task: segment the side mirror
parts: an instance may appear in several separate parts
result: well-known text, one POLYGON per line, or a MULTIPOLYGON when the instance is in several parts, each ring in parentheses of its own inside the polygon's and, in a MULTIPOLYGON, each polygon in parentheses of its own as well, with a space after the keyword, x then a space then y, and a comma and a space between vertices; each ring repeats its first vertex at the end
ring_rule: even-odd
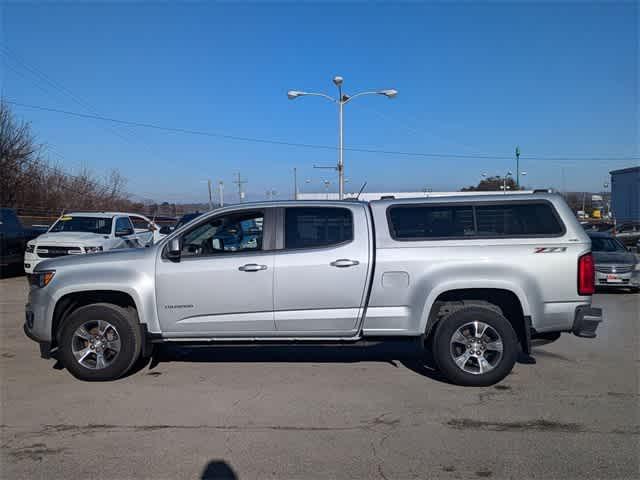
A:
POLYGON ((116 230, 115 235, 116 237, 120 237, 132 235, 134 232, 134 230, 130 228, 125 228, 127 229, 116 230))
POLYGON ((166 235, 170 234, 173 230, 173 228, 165 225, 166 226, 162 226, 159 231, 160 234, 166 235))
POLYGON ((181 239, 177 237, 170 240, 166 248, 165 256, 170 260, 176 262, 180 261, 182 247, 181 249, 181 239))

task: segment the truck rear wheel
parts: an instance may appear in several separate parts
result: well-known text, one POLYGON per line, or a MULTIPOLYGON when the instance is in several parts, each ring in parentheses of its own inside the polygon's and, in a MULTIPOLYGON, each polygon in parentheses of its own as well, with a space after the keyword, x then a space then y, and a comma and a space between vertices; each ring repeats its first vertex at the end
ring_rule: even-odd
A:
POLYGON ((99 303, 81 307, 71 313, 62 326, 59 337, 59 348, 63 364, 72 375, 79 379, 87 381, 102 381, 116 379, 126 374, 140 356, 142 341, 140 329, 135 316, 127 310, 116 305, 105 303, 99 303))
POLYGON ((497 383, 509 374, 515 364, 519 348, 517 335, 509 321, 496 310, 473 306, 460 309, 441 319, 437 325, 433 343, 435 363, 446 378, 456 384, 470 386, 487 386, 497 383))

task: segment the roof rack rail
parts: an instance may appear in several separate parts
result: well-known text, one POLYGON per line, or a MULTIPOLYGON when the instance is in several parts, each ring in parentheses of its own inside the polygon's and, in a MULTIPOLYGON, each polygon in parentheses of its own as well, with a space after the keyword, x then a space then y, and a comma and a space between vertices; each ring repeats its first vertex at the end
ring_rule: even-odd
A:
POLYGON ((535 189, 534 188, 533 193, 554 193, 553 189, 551 188, 547 188, 549 189, 535 189))

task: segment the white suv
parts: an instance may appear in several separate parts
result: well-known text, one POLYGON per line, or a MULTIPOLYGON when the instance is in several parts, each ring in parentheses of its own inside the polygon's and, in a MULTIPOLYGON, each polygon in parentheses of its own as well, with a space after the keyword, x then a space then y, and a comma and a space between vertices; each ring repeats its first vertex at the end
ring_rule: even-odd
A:
POLYGON ((47 232, 28 242, 24 257, 24 268, 26 273, 33 273, 35 267, 41 260, 69 255, 96 253, 114 249, 144 247, 152 244, 164 236, 159 233, 159 227, 150 219, 142 215, 117 212, 75 212, 62 215, 50 228, 47 232))

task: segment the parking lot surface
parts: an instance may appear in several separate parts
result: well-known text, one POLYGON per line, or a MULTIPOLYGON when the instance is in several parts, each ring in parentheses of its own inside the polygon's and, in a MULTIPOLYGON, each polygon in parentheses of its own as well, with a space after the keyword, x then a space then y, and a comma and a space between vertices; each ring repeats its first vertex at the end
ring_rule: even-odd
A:
POLYGON ((0 279, 1 478, 170 478, 380 478, 384 480, 421 478, 637 478, 640 474, 639 344, 640 295, 611 293, 594 296, 594 304, 605 309, 605 319, 594 341, 565 334, 555 343, 534 349, 535 364, 517 364, 512 374, 495 387, 467 388, 446 384, 428 367, 389 348, 327 349, 308 347, 163 348, 152 362, 125 378, 109 383, 85 383, 74 379, 53 360, 40 360, 37 345, 25 337, 22 328, 27 287, 24 277, 0 279))

